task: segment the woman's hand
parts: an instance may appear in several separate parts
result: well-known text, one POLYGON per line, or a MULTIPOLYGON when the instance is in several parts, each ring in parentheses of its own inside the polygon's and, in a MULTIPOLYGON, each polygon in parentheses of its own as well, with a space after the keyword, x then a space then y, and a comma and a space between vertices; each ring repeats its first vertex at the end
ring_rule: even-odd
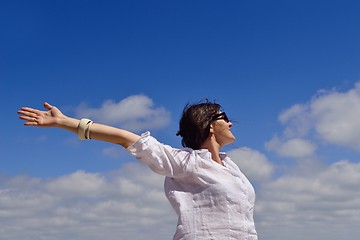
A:
POLYGON ((45 101, 44 106, 48 111, 42 111, 40 110, 27 107, 22 107, 18 112, 19 115, 20 113, 20 119, 27 121, 23 125, 30 126, 51 127, 55 127, 57 126, 60 119, 66 117, 62 113, 57 107, 53 106, 46 102, 45 101))
MULTIPOLYGON (((76 134, 78 133, 78 128, 80 120, 73 118, 65 116, 57 107, 53 106, 46 102, 45 101, 44 106, 48 111, 44 111, 27 107, 21 108, 18 112, 20 115, 20 119, 25 120, 24 126, 55 127, 64 129, 72 132, 76 134)), ((96 123, 91 125, 90 138, 111 143, 118 144, 126 148, 138 140, 140 136, 129 131, 105 125, 96 123)))

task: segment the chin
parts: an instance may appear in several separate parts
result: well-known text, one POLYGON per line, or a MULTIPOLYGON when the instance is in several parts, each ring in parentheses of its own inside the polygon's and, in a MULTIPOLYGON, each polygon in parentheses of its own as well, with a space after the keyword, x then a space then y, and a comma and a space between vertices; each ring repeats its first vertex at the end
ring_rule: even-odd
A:
POLYGON ((237 139, 236 138, 232 133, 231 135, 231 142, 233 142, 237 139))
POLYGON ((232 144, 235 140, 236 138, 234 136, 230 138, 229 139, 225 145, 227 145, 232 144))

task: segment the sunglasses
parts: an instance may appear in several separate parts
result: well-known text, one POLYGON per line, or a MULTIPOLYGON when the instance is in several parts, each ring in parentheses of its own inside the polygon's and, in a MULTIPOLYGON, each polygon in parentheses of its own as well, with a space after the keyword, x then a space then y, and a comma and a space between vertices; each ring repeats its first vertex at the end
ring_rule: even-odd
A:
POLYGON ((212 121, 216 121, 222 119, 226 122, 229 123, 229 120, 225 112, 223 112, 218 114, 217 114, 212 117, 211 119, 212 121))

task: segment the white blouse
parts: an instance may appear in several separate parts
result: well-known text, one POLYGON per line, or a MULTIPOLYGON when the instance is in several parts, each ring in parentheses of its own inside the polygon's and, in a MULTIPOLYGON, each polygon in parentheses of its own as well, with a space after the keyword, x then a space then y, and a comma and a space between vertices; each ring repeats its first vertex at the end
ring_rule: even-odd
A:
POLYGON ((167 197, 178 217, 178 223, 173 240, 208 240, 212 239, 221 240, 258 240, 253 218, 253 214, 255 198, 255 193, 251 184, 238 167, 225 153, 219 153, 224 165, 224 167, 212 160, 210 152, 206 149, 194 150, 189 148, 177 149, 159 142, 154 137, 150 136, 150 132, 145 132, 138 141, 126 149, 140 161, 146 164, 156 173, 166 176, 164 185, 166 197, 167 197))

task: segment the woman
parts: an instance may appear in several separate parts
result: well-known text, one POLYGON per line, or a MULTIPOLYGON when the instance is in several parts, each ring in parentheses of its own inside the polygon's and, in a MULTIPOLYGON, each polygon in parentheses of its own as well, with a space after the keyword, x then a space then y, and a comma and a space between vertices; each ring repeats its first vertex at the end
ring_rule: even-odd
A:
POLYGON ((178 216, 178 222, 173 239, 193 240, 198 239, 207 240, 211 239, 256 240, 257 236, 253 219, 253 211, 255 199, 255 195, 253 187, 234 162, 224 153, 219 151, 222 147, 233 142, 235 138, 230 130, 232 124, 229 120, 219 104, 206 101, 196 104, 185 106, 180 121, 178 135, 182 137, 182 150, 161 143, 151 136, 149 132, 145 132, 140 136, 128 131, 101 124, 95 123, 88 119, 76 119, 65 116, 59 109, 45 102, 44 106, 47 111, 24 107, 19 110, 20 119, 25 120, 25 126, 54 127, 61 128, 76 133, 81 140, 90 139, 99 140, 121 145, 140 161, 148 165, 154 172, 166 176, 164 186, 166 196, 178 216))

